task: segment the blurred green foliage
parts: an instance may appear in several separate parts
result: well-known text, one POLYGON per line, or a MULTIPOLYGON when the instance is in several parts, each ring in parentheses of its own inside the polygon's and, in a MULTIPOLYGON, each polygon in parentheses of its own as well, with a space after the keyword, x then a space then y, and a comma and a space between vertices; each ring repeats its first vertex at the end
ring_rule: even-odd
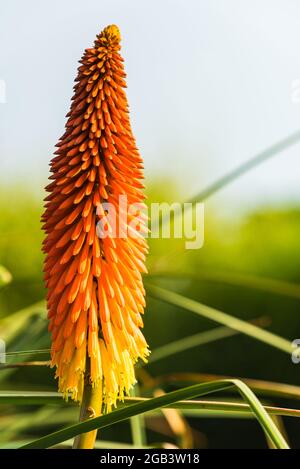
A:
MULTIPOLYGON (((149 277, 151 281, 233 315, 247 320, 264 317, 270 330, 288 339, 300 338, 299 298, 284 295, 279 292, 253 288, 250 283, 224 280, 228 274, 251 276, 266 277, 300 284, 300 207, 267 207, 242 215, 232 214, 232 218, 222 219, 209 201, 206 208, 205 231, 205 243, 203 249, 186 251, 181 240, 150 240, 150 253, 148 261, 149 277)), ((0 263, 12 274, 13 282, 0 287, 0 318, 6 318, 12 314, 11 321, 20 321, 13 313, 45 298, 42 276, 42 257, 41 246, 43 235, 41 230, 42 196, 33 195, 29 190, 13 187, 0 193, 0 263)), ((153 377, 178 372, 208 373, 265 379, 293 384, 300 384, 300 369, 292 363, 290 357, 248 337, 237 335, 194 348, 148 365, 145 370, 153 377)), ((207 320, 149 297, 145 320, 145 334, 152 349, 177 339, 210 329, 217 326, 207 320)), ((255 422, 247 420, 228 420, 193 418, 191 423, 203 445, 211 447, 231 447, 230 435, 234 433, 234 447, 261 447, 266 446, 255 422)), ((53 373, 49 368, 36 367, 1 371, 0 383, 1 389, 56 389, 53 373)), ((50 340, 46 331, 45 310, 39 306, 22 333, 15 334, 12 330, 9 351, 43 348, 48 348, 50 340)), ((148 191, 149 201, 184 201, 176 186, 166 181, 158 181, 148 191)), ((105 439, 126 442, 126 423, 103 431, 105 439)), ((286 424, 293 446, 300 447, 298 419, 289 419, 286 424)), ((49 418, 47 429, 33 425, 31 433, 36 436, 60 425, 58 420, 49 418)), ((156 425, 148 431, 149 441, 158 441, 156 425)), ((76 421, 77 410, 69 409, 65 422, 76 421)), ((42 360, 47 359, 47 355, 35 358, 42 360)), ((22 356, 18 361, 32 359, 22 356)), ((288 401, 278 401, 274 404, 283 403, 287 405, 288 401)), ((173 385, 169 384, 166 389, 173 389, 173 385)), ((6 418, 13 423, 12 415, 6 418)))

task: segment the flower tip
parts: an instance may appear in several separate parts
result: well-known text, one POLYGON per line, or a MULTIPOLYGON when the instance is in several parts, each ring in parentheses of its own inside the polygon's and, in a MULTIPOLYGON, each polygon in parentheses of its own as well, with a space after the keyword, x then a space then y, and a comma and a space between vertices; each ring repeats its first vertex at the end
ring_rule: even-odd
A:
POLYGON ((109 41, 113 41, 119 43, 121 40, 121 36, 119 28, 114 24, 106 26, 101 34, 109 41))

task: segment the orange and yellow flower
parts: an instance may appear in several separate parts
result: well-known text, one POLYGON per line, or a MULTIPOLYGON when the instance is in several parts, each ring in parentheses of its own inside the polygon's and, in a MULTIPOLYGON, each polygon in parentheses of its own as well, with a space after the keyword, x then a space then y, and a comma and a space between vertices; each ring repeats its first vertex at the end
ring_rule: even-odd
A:
POLYGON ((140 329, 143 325, 142 316, 145 304, 142 276, 147 248, 145 237, 147 219, 141 209, 134 214, 138 221, 128 232, 128 236, 116 237, 109 232, 106 237, 98 237, 97 224, 107 213, 103 207, 107 202, 115 207, 118 223, 128 227, 133 216, 128 209, 126 213, 120 213, 119 196, 126 195, 129 206, 136 204, 142 208, 144 197, 142 190, 143 163, 136 146, 130 125, 127 99, 124 90, 126 86, 123 60, 120 54, 120 34, 117 26, 112 25, 105 28, 95 40, 94 47, 86 50, 81 60, 65 131, 58 144, 58 148, 51 162, 51 182, 46 188, 48 192, 43 219, 46 238, 44 242, 45 262, 44 266, 47 295, 49 326, 52 336, 51 358, 59 381, 59 390, 66 396, 71 395, 73 399, 81 401, 85 376, 88 370, 91 385, 102 385, 104 403, 107 411, 127 393, 135 382, 134 364, 140 358, 145 360, 149 353, 147 344, 140 329))

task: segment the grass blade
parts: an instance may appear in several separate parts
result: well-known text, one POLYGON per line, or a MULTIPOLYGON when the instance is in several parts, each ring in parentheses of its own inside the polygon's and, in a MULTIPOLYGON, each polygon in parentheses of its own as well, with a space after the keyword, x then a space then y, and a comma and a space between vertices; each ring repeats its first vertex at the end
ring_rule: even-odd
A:
POLYGON ((235 384, 244 400, 247 402, 263 428, 265 433, 273 444, 275 448, 280 449, 290 449, 284 438, 276 426, 274 422, 255 395, 246 384, 239 380, 233 380, 232 382, 235 384))
MULTIPOLYGON (((168 343, 153 350, 152 351, 148 361, 151 364, 155 362, 166 358, 175 354, 180 353, 194 347, 207 344, 213 342, 239 334, 239 332, 235 330, 229 328, 225 326, 220 326, 222 327, 217 327, 210 330, 191 335, 175 341, 168 343)), ((264 324, 264 317, 258 318, 255 322, 262 325, 264 324)))
MULTIPOLYGON (((300 386, 283 383, 247 378, 240 377, 238 378, 244 382, 257 394, 269 397, 275 397, 300 400, 300 386)), ((152 378, 152 386, 160 386, 164 384, 177 383, 175 384, 185 386, 194 383, 214 381, 221 379, 234 379, 230 376, 195 373, 173 373, 154 378, 152 378)))
POLYGON ((229 328, 224 326, 225 327, 219 327, 183 338, 166 344, 157 348, 152 351, 148 361, 151 364, 158 361, 178 353, 182 352, 191 348, 206 344, 229 337, 231 337, 237 334, 237 332, 229 328))
MULTIPOLYGON (((0 405, 6 404, 27 406, 38 405, 66 406, 59 414, 55 413, 55 418, 48 418, 44 424, 54 425, 56 423, 64 423, 64 421, 71 419, 68 412, 66 418, 63 413, 71 410, 70 406, 75 407, 79 407, 71 401, 66 404, 59 393, 53 392, 24 392, 18 393, 5 391, 0 393, 0 405)), ((216 416, 222 415, 223 412, 236 414, 243 413, 248 414, 253 416, 250 406, 244 403, 225 401, 191 400, 182 400, 165 406, 167 408, 176 409, 184 411, 193 411, 193 415, 197 415, 197 411, 201 416, 203 411, 212 411, 216 413, 216 416)), ((285 408, 273 406, 263 406, 269 414, 281 416, 296 417, 300 418, 300 409, 285 408)), ((124 402, 119 404, 120 409, 121 408, 135 404, 149 401, 149 398, 137 397, 125 397, 124 402)), ((35 428, 34 422, 30 421, 30 427, 35 428)))
POLYGON ((259 327, 213 308, 202 304, 194 300, 185 297, 179 294, 151 284, 151 285, 147 283, 147 292, 153 297, 161 300, 165 302, 192 312, 242 333, 291 355, 292 351, 292 345, 290 341, 272 333, 264 330, 259 327))
POLYGON ((109 414, 76 424, 38 439, 29 444, 22 446, 22 448, 46 448, 62 442, 79 434, 93 430, 106 427, 139 414, 150 411, 173 404, 181 400, 195 398, 201 395, 223 390, 233 386, 237 388, 243 398, 248 404, 265 432, 274 444, 276 448, 286 449, 288 446, 273 421, 259 401, 250 389, 245 384, 238 380, 221 380, 219 381, 199 384, 171 392, 161 396, 123 408, 117 410, 109 414))
MULTIPOLYGON (((130 449, 134 450, 138 448, 133 445, 114 441, 100 440, 96 440, 94 448, 97 449, 118 449, 116 450, 126 449, 124 450, 130 449)), ((21 445, 25 445, 31 441, 28 439, 21 440, 14 442, 9 442, 1 445, 1 449, 17 449, 21 445)), ((71 449, 73 445, 73 440, 71 439, 64 442, 61 446, 57 446, 55 449, 71 449)), ((140 447, 139 445, 138 449, 150 449, 154 446, 146 446, 140 447)), ((161 447, 157 445, 156 447, 161 447)))
POLYGON ((21 405, 41 405, 50 404, 63 405, 64 402, 61 395, 56 392, 49 392, 43 391, 39 392, 35 391, 0 391, 0 404, 21 405))
MULTIPOLYGON (((240 414, 241 413, 254 417, 253 413, 249 404, 237 402, 223 401, 195 400, 183 400, 166 407, 183 411, 193 411, 190 415, 202 415, 203 411, 213 411, 215 416, 223 415, 222 413, 240 414)), ((274 406, 268 406, 264 405, 264 409, 270 414, 279 416, 300 417, 300 410, 298 409, 283 408, 274 406)), ((125 398, 125 405, 130 405, 149 400, 149 398, 142 398, 125 398)))
POLYGON ((13 313, 5 317, 0 319, 0 333, 2 338, 7 342, 13 340, 19 332, 23 333, 26 324, 32 317, 37 316, 42 317, 46 317, 45 301, 40 301, 23 309, 13 313))

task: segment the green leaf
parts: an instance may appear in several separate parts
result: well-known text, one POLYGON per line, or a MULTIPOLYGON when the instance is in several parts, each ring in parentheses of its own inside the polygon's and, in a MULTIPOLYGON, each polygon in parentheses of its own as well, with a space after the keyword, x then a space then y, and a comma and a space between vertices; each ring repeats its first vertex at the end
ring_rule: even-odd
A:
POLYGON ((212 342, 236 335, 238 332, 229 328, 224 326, 225 327, 219 327, 180 339, 166 344, 153 350, 152 351, 148 361, 151 364, 155 362, 181 352, 200 345, 204 345, 212 342))
MULTIPOLYGON (((166 407, 183 411, 187 411, 187 415, 201 416, 204 412, 208 416, 211 412, 213 416, 219 416, 225 414, 230 414, 234 416, 244 414, 254 417, 253 413, 249 404, 237 402, 225 401, 191 400, 185 400, 177 402, 166 407)), ((300 410, 298 409, 284 408, 272 406, 264 406, 264 409, 270 414, 279 416, 300 417, 300 410)), ((126 398, 124 405, 130 405, 149 400, 149 398, 142 398, 126 398)))
MULTIPOLYGON (((275 397, 300 400, 300 386, 293 385, 285 383, 268 381, 248 378, 240 377, 240 379, 244 382, 256 393, 263 396, 271 397, 275 397)), ((220 380, 221 379, 232 379, 231 376, 189 372, 191 373, 176 373, 168 374, 155 378, 154 381, 155 386, 162 386, 166 384, 174 383, 178 386, 186 386, 195 383, 220 380)))
POLYGON ((22 446, 22 448, 46 448, 62 442, 79 434, 93 430, 103 428, 137 415, 170 405, 184 399, 191 399, 201 395, 223 390, 233 386, 237 388, 243 399, 247 402, 266 434, 273 443, 275 447, 285 449, 289 447, 273 421, 259 401, 249 388, 245 384, 238 380, 221 380, 219 381, 200 384, 174 391, 158 397, 117 410, 109 414, 76 424, 38 439, 29 444, 22 446))
MULTIPOLYGON (((39 405, 65 406, 55 418, 48 419, 45 423, 53 425, 57 422, 61 423, 70 418, 70 411, 79 405, 72 401, 65 402, 60 394, 56 392, 18 392, 0 391, 0 404, 20 405, 25 406, 39 405)), ((199 413, 203 410, 228 412, 253 414, 248 404, 227 401, 189 400, 183 400, 164 406, 169 408, 183 410, 192 410, 199 413)), ((272 406, 264 406, 268 413, 281 416, 300 417, 300 409, 283 408, 272 406)), ((129 406, 138 403, 146 402, 150 398, 138 397, 125 397, 124 402, 120 402, 118 407, 129 406)))
MULTIPOLYGON (((103 440, 96 440, 94 448, 97 449, 118 449, 116 450, 125 449, 151 449, 155 446, 137 446, 120 442, 103 440)), ((17 449, 21 445, 25 445, 31 441, 27 439, 17 441, 5 443, 6 444, 1 445, 1 449, 17 449)), ((73 440, 71 439, 64 442, 61 446, 57 446, 57 448, 66 448, 71 449, 73 445, 73 440)), ((158 444, 154 447, 160 447, 158 444)))
MULTIPOLYGON (((60 394, 56 392, 18 392, 0 391, 0 405, 6 404, 27 406, 40 405, 64 406, 64 410, 60 410, 59 415, 54 418, 48 419, 45 423, 53 425, 57 422, 61 423, 65 419, 69 419, 69 411, 79 406, 73 401, 65 402, 60 394)), ((191 410, 201 413, 202 410, 241 413, 241 412, 253 415, 248 404, 244 404, 226 401, 188 400, 183 400, 164 406, 169 408, 183 410, 191 410)), ((281 416, 300 417, 300 409, 295 409, 285 408, 270 406, 264 406, 268 413, 281 416)), ((119 403, 118 408, 148 401, 150 398, 136 397, 125 397, 124 402, 119 403)), ((276 385, 278 383, 272 383, 276 385)))
POLYGON ((272 346, 291 355, 292 351, 292 345, 290 341, 272 333, 264 330, 252 324, 220 311, 211 307, 205 305, 176 293, 157 286, 147 283, 147 292, 153 297, 161 300, 165 302, 192 312, 237 331, 254 338, 262 342, 272 346))
POLYGON ((64 403, 62 395, 56 392, 51 392, 17 391, 0 391, 0 404, 30 405, 56 404, 63 405, 64 403))
POLYGON ((7 342, 14 339, 19 332, 23 332, 26 324, 33 316, 37 315, 46 317, 45 301, 40 301, 23 309, 13 313, 5 317, 0 319, 0 329, 1 337, 7 342))

